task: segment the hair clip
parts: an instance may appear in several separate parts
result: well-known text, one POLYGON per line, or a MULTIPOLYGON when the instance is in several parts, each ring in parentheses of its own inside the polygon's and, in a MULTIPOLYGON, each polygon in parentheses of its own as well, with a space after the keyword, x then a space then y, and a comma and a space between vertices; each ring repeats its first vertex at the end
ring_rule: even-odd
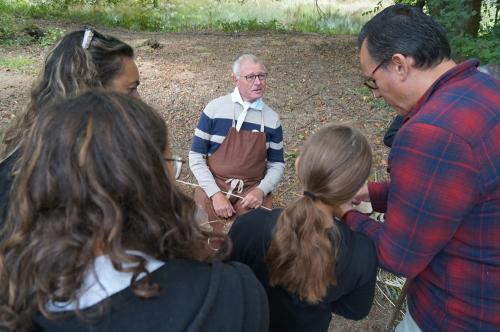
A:
POLYGON ((94 34, 91 29, 92 28, 86 28, 85 31, 84 36, 82 42, 82 48, 87 49, 88 49, 92 40, 94 34))

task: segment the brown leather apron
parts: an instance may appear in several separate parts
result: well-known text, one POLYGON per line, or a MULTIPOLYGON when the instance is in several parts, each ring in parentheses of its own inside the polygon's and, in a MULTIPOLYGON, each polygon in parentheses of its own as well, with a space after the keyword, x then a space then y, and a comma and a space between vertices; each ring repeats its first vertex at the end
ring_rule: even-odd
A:
MULTIPOLYGON (((237 192, 233 191, 233 193, 244 197, 248 192, 257 187, 264 176, 266 171, 267 150, 266 147, 266 137, 264 131, 263 119, 261 116, 261 125, 260 132, 253 132, 240 130, 239 133, 235 128, 235 120, 233 115, 233 121, 232 126, 221 145, 212 155, 207 158, 207 164, 214 177, 216 183, 222 191, 229 191, 230 187, 230 183, 226 183, 227 180, 234 179, 239 179, 243 181, 243 187, 241 192, 237 192)), ((222 219, 216 214, 210 199, 200 187, 195 189, 194 199, 196 203, 203 207, 208 216, 208 221, 218 220, 222 219)), ((237 213, 227 220, 232 222, 235 217, 249 211, 249 209, 241 207, 241 199, 234 197, 230 197, 230 201, 237 213)), ((271 194, 265 196, 262 205, 271 208, 272 202, 271 194)), ((227 232, 229 227, 225 227, 227 232)))

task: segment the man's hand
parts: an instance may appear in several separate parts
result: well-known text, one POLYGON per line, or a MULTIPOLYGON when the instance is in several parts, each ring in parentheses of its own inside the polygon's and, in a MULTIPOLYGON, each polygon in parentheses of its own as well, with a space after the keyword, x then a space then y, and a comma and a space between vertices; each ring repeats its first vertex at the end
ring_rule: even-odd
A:
POLYGON ((353 206, 351 202, 349 201, 344 203, 343 203, 335 207, 334 206, 333 215, 339 219, 341 219, 348 211, 353 210, 353 206))
POLYGON ((217 215, 222 218, 226 219, 231 217, 235 212, 235 211, 232 205, 222 192, 218 192, 211 197, 213 207, 217 215))
POLYGON ((352 199, 339 205, 335 207, 333 212, 334 216, 340 219, 349 211, 355 209, 354 206, 359 204, 362 202, 370 202, 370 200, 367 183, 366 185, 366 182, 358 191, 352 199))
POLYGON ((368 187, 367 183, 365 183, 358 191, 353 198, 352 201, 353 204, 358 204, 361 202, 370 202, 368 187))
POLYGON ((255 188, 248 192, 247 194, 242 200, 242 207, 245 208, 257 208, 262 205, 264 197, 265 196, 263 191, 259 188, 255 188))

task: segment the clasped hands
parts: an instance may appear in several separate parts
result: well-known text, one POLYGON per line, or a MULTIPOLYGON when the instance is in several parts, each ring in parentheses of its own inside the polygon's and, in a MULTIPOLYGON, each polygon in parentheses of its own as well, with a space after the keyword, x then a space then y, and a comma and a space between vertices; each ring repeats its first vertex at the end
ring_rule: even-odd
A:
MULTIPOLYGON (((229 218, 235 214, 236 212, 231 203, 221 191, 219 191, 211 197, 212 203, 214 209, 216 214, 220 217, 225 219, 229 218)), ((241 206, 244 208, 257 208, 262 205, 264 197, 264 192, 259 188, 254 188, 244 196, 241 202, 241 206)))

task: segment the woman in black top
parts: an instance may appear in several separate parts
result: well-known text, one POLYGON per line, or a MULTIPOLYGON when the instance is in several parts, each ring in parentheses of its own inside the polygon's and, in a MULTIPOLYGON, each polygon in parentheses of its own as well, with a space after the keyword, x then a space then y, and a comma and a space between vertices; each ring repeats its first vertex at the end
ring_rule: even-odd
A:
POLYGON ((373 300, 377 269, 376 252, 371 240, 362 234, 354 232, 333 217, 333 212, 340 204, 350 200, 367 179, 371 166, 371 149, 365 137, 357 130, 345 125, 332 125, 322 129, 307 140, 296 163, 297 175, 304 189, 303 196, 283 210, 264 211, 255 210, 237 218, 229 233, 233 246, 231 258, 249 265, 266 289, 270 308, 270 331, 327 331, 333 313, 355 320, 361 319, 368 314, 373 300))
POLYGON ((250 269, 242 264, 218 262, 228 253, 227 237, 208 233, 200 227, 196 219, 196 203, 175 186, 165 124, 160 115, 141 101, 118 93, 88 92, 78 97, 62 101, 40 110, 28 135, 23 141, 12 192, 8 217, 2 231, 6 239, 0 243, 0 331, 237 331, 260 332, 268 329, 268 313, 266 293, 250 269), (218 258, 207 244, 210 237, 218 237, 218 258))

